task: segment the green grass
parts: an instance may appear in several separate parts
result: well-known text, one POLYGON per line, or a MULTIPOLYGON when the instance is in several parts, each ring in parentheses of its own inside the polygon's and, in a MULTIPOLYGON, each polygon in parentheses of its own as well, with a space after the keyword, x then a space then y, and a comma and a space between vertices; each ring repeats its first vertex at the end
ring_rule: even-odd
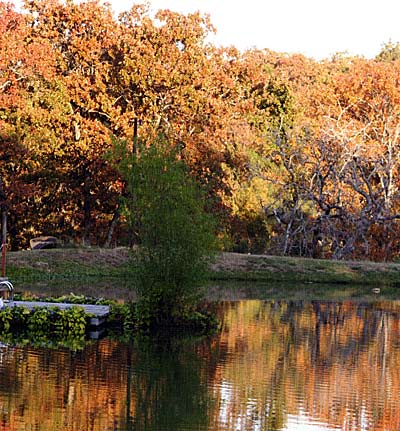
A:
MULTIPOLYGON (((209 276, 210 280, 219 280, 279 283, 345 284, 352 285, 370 285, 391 286, 395 289, 400 286, 400 263, 348 262, 286 257, 245 255, 222 253, 211 267, 209 276)), ((133 279, 132 267, 129 262, 130 256, 126 249, 105 250, 101 249, 62 249, 58 250, 28 251, 10 253, 8 257, 7 274, 14 284, 34 282, 75 282, 98 283, 106 279, 114 280, 122 284, 126 284, 133 279)))
POLYGON ((132 273, 131 267, 129 264, 129 255, 126 249, 116 250, 105 250, 93 248, 95 249, 62 249, 16 252, 8 254, 7 273, 7 277, 17 282, 55 281, 60 280, 72 280, 101 279, 105 277, 122 279, 130 277, 132 273))
POLYGON ((8 268, 7 277, 18 282, 35 281, 77 280, 83 280, 109 278, 125 279, 131 276, 132 272, 128 265, 125 265, 118 268, 109 268, 84 265, 79 265, 79 266, 66 262, 65 264, 55 265, 53 266, 51 271, 42 270, 37 268, 17 267, 12 266, 8 268))
POLYGON ((228 264, 219 266, 218 271, 213 271, 210 276, 213 280, 235 280, 259 282, 307 283, 328 284, 373 285, 381 285, 400 286, 400 264, 390 263, 358 262, 334 261, 302 258, 267 256, 241 256, 242 265, 237 269, 228 264), (245 262, 245 267, 243 270, 243 262, 245 262))

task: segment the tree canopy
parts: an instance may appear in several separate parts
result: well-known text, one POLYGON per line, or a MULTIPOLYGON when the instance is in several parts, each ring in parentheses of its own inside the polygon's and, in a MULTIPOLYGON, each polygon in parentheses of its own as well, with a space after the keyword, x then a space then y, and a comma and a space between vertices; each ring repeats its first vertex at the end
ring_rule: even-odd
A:
POLYGON ((63 240, 89 244, 124 244, 128 243, 126 219, 120 216, 121 198, 125 191, 124 181, 113 162, 105 156, 113 147, 112 135, 133 144, 135 123, 142 140, 152 143, 161 132, 172 147, 178 147, 189 172, 206 190, 210 209, 217 217, 219 234, 228 250, 324 257, 390 259, 398 256, 399 219, 399 101, 400 93, 398 44, 388 42, 374 60, 338 55, 322 61, 265 50, 240 51, 233 47, 218 48, 209 43, 207 37, 214 30, 208 17, 197 13, 183 15, 163 9, 154 17, 145 5, 137 5, 117 18, 107 4, 94 0, 81 2, 28 0, 20 13, 10 3, 0 2, 0 174, 3 186, 4 203, 9 209, 10 242, 13 248, 26 247, 30 237, 44 233, 55 235, 63 240))

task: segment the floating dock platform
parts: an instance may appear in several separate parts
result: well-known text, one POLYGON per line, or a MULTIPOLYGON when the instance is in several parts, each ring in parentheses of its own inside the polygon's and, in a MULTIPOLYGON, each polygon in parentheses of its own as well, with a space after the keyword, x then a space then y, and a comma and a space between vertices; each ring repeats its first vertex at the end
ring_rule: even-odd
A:
POLYGON ((47 302, 33 301, 7 301, 3 303, 5 307, 23 307, 27 308, 31 310, 38 308, 50 308, 54 307, 63 310, 74 307, 80 307, 84 309, 85 313, 93 315, 90 319, 89 325, 93 327, 98 327, 102 325, 106 320, 110 312, 110 307, 105 305, 74 304, 72 303, 47 302))

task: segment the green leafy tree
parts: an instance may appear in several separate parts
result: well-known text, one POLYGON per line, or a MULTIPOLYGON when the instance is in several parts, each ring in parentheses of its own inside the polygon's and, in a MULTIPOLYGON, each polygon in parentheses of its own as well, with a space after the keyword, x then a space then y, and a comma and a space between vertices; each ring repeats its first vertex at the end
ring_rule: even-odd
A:
POLYGON ((185 163, 181 160, 178 150, 173 148, 160 137, 154 144, 122 158, 119 167, 127 182, 127 196, 125 200, 128 221, 132 230, 136 232, 139 241, 139 245, 135 260, 137 267, 137 287, 141 298, 137 307, 139 323, 150 327, 183 322, 201 323, 204 316, 197 312, 196 308, 202 298, 201 286, 205 280, 208 262, 216 245, 213 220, 205 210, 206 201, 196 182, 189 175, 185 163))

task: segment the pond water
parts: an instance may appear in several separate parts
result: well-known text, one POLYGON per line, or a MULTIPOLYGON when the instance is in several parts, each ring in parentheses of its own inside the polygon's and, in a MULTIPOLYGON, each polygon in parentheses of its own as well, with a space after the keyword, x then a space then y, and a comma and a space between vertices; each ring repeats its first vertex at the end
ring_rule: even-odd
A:
POLYGON ((81 351, 1 345, 0 350, 0 430, 99 431, 115 430, 156 431, 242 431, 288 430, 292 431, 371 430, 400 431, 400 301, 332 300, 242 300, 221 303, 220 308, 222 327, 220 334, 206 338, 189 338, 175 336, 139 339, 129 342, 108 338, 91 342, 81 351))

